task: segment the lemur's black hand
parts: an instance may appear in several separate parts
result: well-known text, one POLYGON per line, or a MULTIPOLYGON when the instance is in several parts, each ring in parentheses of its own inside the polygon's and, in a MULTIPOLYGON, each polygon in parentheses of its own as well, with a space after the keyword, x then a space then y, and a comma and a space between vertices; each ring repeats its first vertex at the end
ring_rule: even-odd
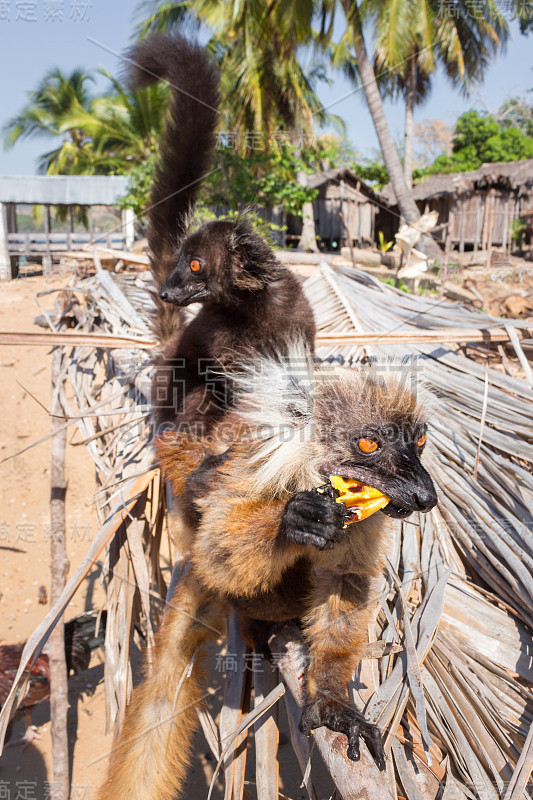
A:
POLYGON ((309 736, 315 728, 325 726, 333 731, 345 734, 348 740, 347 756, 354 761, 360 760, 360 752, 359 737, 363 738, 369 749, 378 767, 382 772, 385 768, 385 756, 381 734, 376 726, 368 722, 360 712, 353 707, 330 701, 326 698, 320 697, 304 706, 299 726, 300 730, 304 735, 309 736))
POLYGON ((311 545, 319 549, 330 549, 345 537, 344 526, 347 514, 347 510, 345 504, 336 502, 334 491, 329 483, 322 487, 297 493, 288 503, 280 528, 280 534, 288 541, 299 544, 311 545))

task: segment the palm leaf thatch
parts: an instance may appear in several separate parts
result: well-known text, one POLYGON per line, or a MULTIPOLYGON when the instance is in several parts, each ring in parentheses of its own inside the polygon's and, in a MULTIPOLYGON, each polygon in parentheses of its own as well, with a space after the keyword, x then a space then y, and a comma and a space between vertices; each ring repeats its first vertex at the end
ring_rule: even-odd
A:
MULTIPOLYGON (((531 800, 526 787, 533 762, 533 724, 531 637, 533 626, 532 536, 533 464, 533 416, 531 374, 513 323, 506 324, 509 339, 525 372, 522 380, 488 364, 486 345, 479 346, 479 358, 468 357, 451 343, 412 342, 413 334, 431 330, 501 329, 502 321, 453 303, 407 295, 357 270, 323 264, 304 285, 317 317, 319 359, 347 363, 383 355, 408 362, 434 396, 427 460, 439 489, 439 505, 428 514, 396 523, 394 542, 369 631, 369 646, 351 685, 354 702, 381 728, 390 757, 385 775, 380 774, 363 746, 359 764, 348 762, 338 736, 321 728, 314 737, 341 798, 472 798, 531 800), (405 333, 409 345, 389 335, 405 333)), ((104 526, 62 596, 28 642, 14 689, 1 715, 1 736, 16 698, 16 688, 26 664, 39 652, 55 622, 102 549, 109 543, 105 570, 108 595, 106 679, 108 722, 120 726, 131 685, 127 636, 137 622, 146 636, 148 656, 167 590, 161 566, 161 551, 166 532, 165 490, 152 461, 147 418, 151 362, 149 353, 124 341, 118 349, 81 344, 64 350, 62 396, 68 415, 64 425, 73 426, 94 460, 99 484, 96 502, 104 526)), ((241 745, 251 724, 255 725, 256 791, 260 800, 278 797, 279 786, 274 756, 277 748, 276 701, 284 695, 292 740, 309 797, 315 798, 309 742, 297 732, 299 682, 306 649, 293 625, 274 629, 270 646, 289 693, 272 677, 253 673, 255 708, 250 711, 252 685, 243 672, 229 674, 219 728, 205 709, 197 709, 207 741, 226 777, 225 798, 243 796, 246 751, 241 745)), ((150 339, 150 278, 143 274, 112 276, 97 269, 95 276, 78 282, 65 297, 64 312, 56 330, 74 327, 76 332, 150 339)), ((245 650, 235 625, 230 623, 228 651, 244 656, 245 650)))

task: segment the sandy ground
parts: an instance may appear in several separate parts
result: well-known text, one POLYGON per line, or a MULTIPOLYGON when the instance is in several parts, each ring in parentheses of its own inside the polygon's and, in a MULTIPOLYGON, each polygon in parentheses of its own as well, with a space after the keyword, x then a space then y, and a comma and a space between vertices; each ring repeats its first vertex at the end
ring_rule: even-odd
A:
MULTIPOLYGON (((48 347, 2 346, 0 350, 0 384, 3 388, 2 434, 0 441, 0 459, 9 459, 0 465, 0 481, 2 504, 0 514, 0 644, 25 641, 50 607, 39 603, 39 589, 43 585, 49 598, 50 528, 49 502, 50 458, 50 440, 46 441, 14 458, 9 458, 23 448, 49 433, 51 355, 48 347)), ((72 679, 70 685, 69 733, 73 744, 73 781, 79 788, 99 783, 102 764, 90 764, 109 750, 111 740, 105 733, 101 658, 97 653, 93 658, 90 669, 72 679)), ((67 540, 68 556, 72 569, 81 559, 99 528, 91 499, 95 486, 93 462, 83 447, 67 447, 67 540)), ((42 739, 22 752, 18 746, 8 748, 0 759, 0 781, 11 781, 11 796, 16 798, 15 785, 21 781, 38 782, 33 797, 44 797, 44 781, 51 781, 51 742, 48 703, 43 703, 33 712, 33 721, 42 739)), ((31 277, 0 285, 0 330, 36 330, 32 320, 40 312, 34 300, 36 293, 53 287, 41 277, 31 277)), ((98 580, 99 569, 95 569, 74 598, 67 612, 67 618, 104 603, 104 594, 98 580)), ((16 724, 13 738, 25 730, 22 720, 16 724)), ((53 299, 43 298, 45 307, 52 307, 53 299)), ((74 432, 67 434, 69 442, 74 432)))
MULTIPOLYGON (((39 590, 43 585, 50 596, 49 573, 50 558, 49 523, 50 440, 14 457, 15 453, 50 433, 49 419, 51 356, 48 347, 0 346, 0 384, 3 388, 3 405, 0 444, 0 463, 0 488, 2 500, 0 517, 0 645, 24 641, 48 612, 49 605, 39 603, 39 590)), ((98 651, 93 655, 90 668, 69 680, 69 734, 71 749, 72 798, 90 800, 103 779, 113 736, 105 734, 105 714, 102 653, 98 651)), ((52 781, 51 742, 49 704, 45 701, 33 710, 32 720, 41 738, 22 752, 20 746, 8 747, 0 758, 0 797, 48 800, 47 783, 52 781)), ((80 561, 99 528, 91 498, 95 488, 94 466, 84 447, 67 448, 67 541, 71 571, 80 561)), ((0 330, 41 330, 34 326, 33 319, 40 311, 35 302, 35 294, 61 284, 47 282, 40 275, 0 284, 0 330)), ((192 766, 185 798, 205 798, 214 763, 203 735, 199 734, 197 741, 198 760, 192 766)), ((101 566, 97 565, 75 596, 67 612, 67 619, 90 608, 104 608, 105 600, 99 577, 101 566)), ((307 795, 300 787, 301 773, 289 743, 280 746, 280 769, 283 796, 296 800, 307 795)), ((333 790, 327 777, 319 780, 320 796, 329 797, 333 790)), ((215 717, 221 705, 221 690, 214 693, 209 705, 215 717)), ((247 780, 254 781, 254 759, 251 753, 248 757, 247 780)), ((24 733, 25 722, 21 720, 15 724, 12 740, 24 733)), ((43 306, 52 308, 54 295, 43 298, 43 306)), ((255 797, 255 791, 245 786, 245 797, 255 797)), ((220 672, 216 677, 219 687, 224 683, 220 672)), ((281 727, 287 737, 287 723, 282 720, 281 727)), ((74 435, 73 429, 66 438, 69 443, 74 435)), ((324 774, 319 764, 316 769, 324 774)))

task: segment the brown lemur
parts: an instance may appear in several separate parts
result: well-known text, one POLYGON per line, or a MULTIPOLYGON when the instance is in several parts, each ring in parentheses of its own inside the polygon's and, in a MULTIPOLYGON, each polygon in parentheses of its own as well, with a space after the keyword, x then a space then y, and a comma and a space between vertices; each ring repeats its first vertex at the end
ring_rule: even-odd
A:
POLYGON ((263 646, 266 623, 298 619, 309 648, 301 729, 306 734, 323 725, 348 736, 348 757, 358 760, 360 735, 369 746, 379 767, 384 768, 383 746, 378 729, 366 721, 350 702, 348 684, 367 640, 368 624, 373 612, 375 581, 382 571, 388 549, 389 517, 406 517, 414 511, 427 512, 438 502, 433 483, 421 460, 426 439, 426 398, 411 385, 373 368, 347 369, 323 367, 302 375, 301 352, 296 352, 300 375, 289 362, 267 357, 258 359, 256 375, 243 370, 235 378, 236 404, 213 430, 213 440, 172 432, 160 436, 156 445, 161 464, 177 495, 186 496, 197 513, 190 568, 177 588, 157 638, 156 654, 150 676, 136 689, 112 757, 109 776, 100 797, 171 800, 184 784, 196 721, 194 707, 201 704, 204 678, 197 662, 204 645, 222 628, 229 607, 238 611, 246 638, 252 646, 263 646), (326 485, 332 475, 380 489, 389 503, 371 517, 348 524, 350 511, 326 485), (227 448, 223 464, 206 466, 206 458, 227 448))
POLYGON ((285 354, 289 340, 301 335, 313 351, 315 331, 313 314, 297 278, 284 267, 246 219, 208 221, 191 233, 189 227, 202 180, 209 170, 215 146, 219 101, 219 72, 208 51, 178 35, 153 35, 129 50, 129 75, 132 85, 145 86, 166 78, 171 86, 170 107, 156 167, 148 218, 148 238, 151 266, 157 291, 155 329, 163 350, 156 366, 152 395, 155 429, 193 430, 204 436, 232 403, 232 385, 224 374, 245 351, 252 359, 255 352, 285 354), (194 320, 184 326, 181 308, 193 303, 203 304, 194 320))

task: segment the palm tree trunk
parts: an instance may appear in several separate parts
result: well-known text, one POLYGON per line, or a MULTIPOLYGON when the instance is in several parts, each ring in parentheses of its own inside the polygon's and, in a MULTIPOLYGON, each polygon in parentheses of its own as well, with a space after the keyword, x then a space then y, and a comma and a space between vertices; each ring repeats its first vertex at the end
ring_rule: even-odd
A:
POLYGON ((407 80, 405 98, 406 105, 405 114, 404 145, 404 170, 405 180, 409 188, 412 188, 413 159, 414 119, 415 92, 416 86, 416 55, 413 53, 410 58, 409 69, 407 80))
MULTIPOLYGON (((357 0, 341 0, 348 21, 354 28, 354 45, 359 73, 367 102, 374 124, 391 184, 396 196, 401 215, 410 224, 414 223, 420 216, 420 212, 414 200, 411 189, 406 182, 401 163, 392 138, 385 114, 382 100, 373 68, 367 52, 362 31, 362 27, 357 0)), ((431 237, 427 236, 420 239, 426 254, 434 258, 442 259, 441 250, 431 237)))
MULTIPOLYGON (((303 204, 302 211, 302 232, 298 244, 298 248, 307 252, 318 252, 318 248, 316 238, 316 230, 313 203, 309 201, 303 204)), ((299 171, 297 175, 297 181, 302 187, 307 187, 307 174, 303 171, 299 171)))

